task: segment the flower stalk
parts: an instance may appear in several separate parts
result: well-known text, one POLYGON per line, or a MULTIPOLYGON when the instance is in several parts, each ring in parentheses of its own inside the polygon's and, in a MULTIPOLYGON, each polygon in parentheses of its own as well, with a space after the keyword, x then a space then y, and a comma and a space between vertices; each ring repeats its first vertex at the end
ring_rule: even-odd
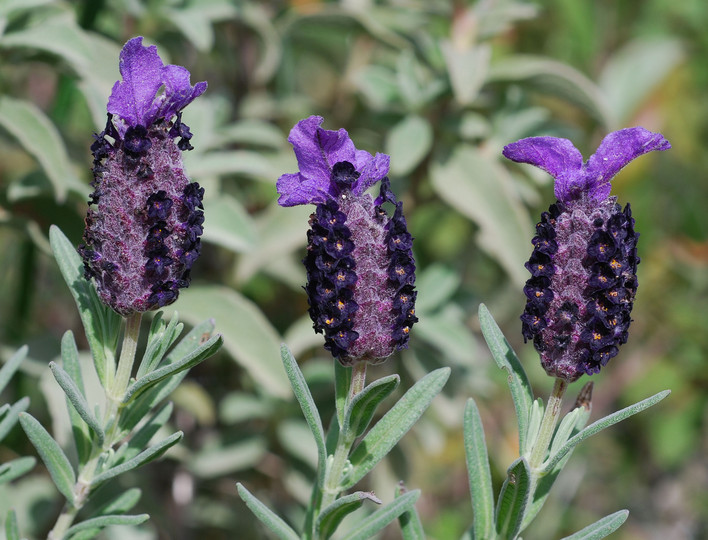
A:
POLYGON ((108 392, 108 397, 117 404, 121 401, 127 389, 132 371, 136 353, 140 330, 140 325, 143 313, 137 312, 130 315, 125 318, 126 324, 124 336, 118 365, 115 378, 108 392))
POLYGON ((557 423, 560 416, 563 396, 568 386, 567 382, 560 378, 556 378, 553 388, 548 400, 536 440, 530 450, 529 463, 532 473, 541 466, 548 450, 557 423))

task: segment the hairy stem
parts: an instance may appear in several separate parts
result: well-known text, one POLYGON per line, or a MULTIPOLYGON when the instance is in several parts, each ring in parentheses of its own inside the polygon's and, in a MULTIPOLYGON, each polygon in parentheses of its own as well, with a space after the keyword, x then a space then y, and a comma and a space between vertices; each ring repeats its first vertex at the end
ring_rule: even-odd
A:
POLYGON ((562 399, 568 384, 564 379, 556 378, 555 383, 547 404, 541 424, 538 435, 531 449, 529 460, 529 465, 532 470, 536 469, 540 466, 544 459, 553 435, 561 411, 562 399))

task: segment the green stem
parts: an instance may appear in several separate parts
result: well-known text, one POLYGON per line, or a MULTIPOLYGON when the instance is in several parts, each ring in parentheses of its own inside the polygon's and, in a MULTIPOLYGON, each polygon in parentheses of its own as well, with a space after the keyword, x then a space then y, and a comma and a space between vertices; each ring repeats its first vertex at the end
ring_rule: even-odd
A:
POLYGON ((532 470, 537 469, 542 463, 545 457, 555 429, 556 424, 560 415, 563 396, 568 384, 564 379, 556 378, 554 386, 548 401, 540 427, 538 435, 530 451, 529 465, 532 470))
POLYGON ((115 402, 120 402, 122 399, 128 386, 132 370, 138 343, 142 313, 138 312, 126 317, 126 325, 120 357, 115 378, 108 392, 109 398, 115 402))

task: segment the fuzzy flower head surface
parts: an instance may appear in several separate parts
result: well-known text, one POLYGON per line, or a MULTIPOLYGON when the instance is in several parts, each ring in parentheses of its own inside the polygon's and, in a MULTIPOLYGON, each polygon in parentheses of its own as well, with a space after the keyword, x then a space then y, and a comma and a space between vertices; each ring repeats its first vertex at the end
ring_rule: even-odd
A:
POLYGON ((524 288, 528 303, 521 318, 523 338, 532 340, 541 357, 542 365, 549 375, 573 382, 584 374, 594 375, 618 352, 619 346, 627 341, 630 316, 637 287, 637 234, 629 203, 623 209, 611 194, 611 180, 623 167, 636 158, 651 151, 670 149, 670 144, 663 136, 640 127, 618 130, 606 136, 595 153, 585 163, 581 154, 569 140, 552 137, 535 137, 523 139, 505 147, 503 153, 510 160, 534 165, 553 175, 556 201, 542 216, 532 241, 534 248, 526 267, 531 275, 524 288))
POLYGON ((363 150, 357 150, 345 130, 332 131, 321 128, 322 117, 312 116, 295 124, 287 140, 293 145, 299 168, 299 173, 281 175, 277 183, 280 206, 315 204, 316 208, 310 219, 307 254, 304 260, 308 280, 306 288, 314 330, 325 335, 325 347, 345 366, 360 361, 381 362, 396 350, 407 347, 411 327, 417 320, 415 313, 415 264, 412 253, 412 236, 408 233, 401 202, 397 202, 386 176, 389 169, 389 156, 378 153, 374 156, 363 150), (381 181, 380 195, 375 199, 364 191, 381 181), (384 202, 394 205, 393 215, 389 216, 383 208, 384 202))
POLYGON ((159 308, 175 301, 179 290, 189 284, 191 267, 198 256, 204 218, 202 202, 204 190, 195 182, 190 182, 183 169, 181 151, 190 150, 192 134, 182 119, 182 109, 207 89, 206 81, 191 86, 189 72, 182 66, 164 65, 155 46, 145 47, 140 36, 127 41, 121 52, 119 65, 122 80, 115 83, 107 105, 108 120, 104 131, 96 135, 91 149, 93 156, 93 192, 90 197, 83 243, 78 249, 84 261, 86 278, 94 280, 101 300, 123 316, 159 308))

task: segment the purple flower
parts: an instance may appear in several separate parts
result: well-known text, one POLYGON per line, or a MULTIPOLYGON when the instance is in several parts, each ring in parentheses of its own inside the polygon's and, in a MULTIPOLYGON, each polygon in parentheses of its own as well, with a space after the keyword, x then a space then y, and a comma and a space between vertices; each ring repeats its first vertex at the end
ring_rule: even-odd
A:
POLYGON ((288 140, 293 145, 300 172, 281 176, 277 183, 280 206, 315 204, 316 208, 310 219, 311 228, 308 232, 308 250, 304 262, 308 279, 306 290, 315 331, 325 334, 325 347, 345 366, 359 361, 379 362, 391 355, 395 350, 407 347, 411 327, 418 320, 415 314, 415 265, 412 253, 412 238, 408 231, 402 208, 391 191, 388 179, 389 156, 357 150, 345 130, 333 131, 321 129, 322 117, 312 116, 301 121, 292 129, 288 140), (375 199, 364 191, 381 180, 380 196, 375 199), (383 208, 383 203, 391 203, 396 207, 390 218, 383 208))
POLYGON ((637 157, 654 150, 668 150, 670 143, 661 135, 636 127, 613 132, 604 138, 595 154, 584 163, 581 154, 569 140, 550 137, 536 137, 524 139, 504 147, 503 155, 513 161, 532 164, 546 171, 555 178, 555 194, 558 201, 542 214, 532 241, 534 249, 526 267, 532 275, 523 288, 528 302, 521 318, 524 340, 531 339, 541 356, 542 365, 548 374, 572 382, 584 374, 594 374, 618 353, 619 346, 627 341, 630 316, 637 287, 636 271, 639 260, 636 249, 639 234, 635 232, 629 203, 623 210, 610 193, 612 179, 624 166, 637 157))
POLYGON ((140 36, 127 42, 120 54, 120 70, 123 80, 115 83, 108 104, 108 119, 105 130, 96 136, 91 149, 94 157, 92 186, 83 244, 78 249, 84 260, 86 278, 95 280, 99 298, 124 316, 165 306, 175 301, 179 290, 189 284, 191 266, 199 254, 203 220, 202 201, 204 190, 195 182, 191 184, 184 172, 180 150, 192 149, 190 128, 183 123, 181 110, 206 90, 206 81, 190 86, 190 73, 181 66, 163 65, 155 46, 144 47, 140 36))

